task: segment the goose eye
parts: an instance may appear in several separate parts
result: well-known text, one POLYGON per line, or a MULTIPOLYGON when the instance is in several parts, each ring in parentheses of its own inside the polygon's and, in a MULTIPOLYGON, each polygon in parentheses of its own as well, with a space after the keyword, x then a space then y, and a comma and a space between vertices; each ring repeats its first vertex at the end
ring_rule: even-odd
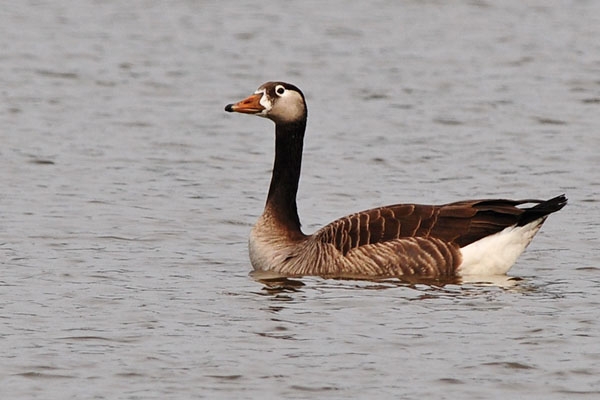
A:
POLYGON ((275 90, 276 94, 280 96, 284 94, 285 92, 285 88, 283 86, 279 85, 278 85, 275 90))

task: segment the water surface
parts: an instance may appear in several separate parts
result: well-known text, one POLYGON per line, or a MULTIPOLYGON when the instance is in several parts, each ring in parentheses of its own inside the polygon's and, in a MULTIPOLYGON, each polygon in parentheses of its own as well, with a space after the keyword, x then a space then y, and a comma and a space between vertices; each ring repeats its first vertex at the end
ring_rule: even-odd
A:
POLYGON ((278 3, 274 2, 19 2, 0 14, 0 183, 0 346, 0 389, 3 398, 75 399, 296 398, 597 398, 600 394, 600 173, 600 4, 592 1, 486 2, 391 1, 278 3), (551 218, 507 277, 484 282, 438 284, 326 280, 315 277, 274 283, 251 278, 246 243, 248 232, 263 208, 273 156, 273 126, 267 120, 223 113, 224 105, 250 94, 266 80, 286 79, 305 90, 310 113, 298 207, 307 233, 349 212, 399 202, 436 203, 482 197, 547 198, 566 192, 570 205, 551 218))

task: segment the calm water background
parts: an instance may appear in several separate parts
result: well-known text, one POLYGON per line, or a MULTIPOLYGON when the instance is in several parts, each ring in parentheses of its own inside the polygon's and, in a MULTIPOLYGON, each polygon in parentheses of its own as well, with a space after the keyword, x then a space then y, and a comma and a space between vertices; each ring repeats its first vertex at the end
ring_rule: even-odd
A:
POLYGON ((514 1, 344 1, 322 2, 102 1, 11 2, 0 13, 0 394, 3 399, 368 398, 546 398, 600 398, 600 1, 514 1), (266 80, 287 80, 303 88, 310 105, 299 209, 307 233, 344 214, 379 205, 402 202, 435 203, 482 197, 547 198, 565 192, 571 200, 567 208, 552 217, 506 278, 491 284, 469 283, 440 286, 305 279, 293 285, 270 287, 251 278, 246 246, 249 229, 262 210, 273 157, 273 125, 267 120, 223 113, 224 105, 250 94, 266 80))

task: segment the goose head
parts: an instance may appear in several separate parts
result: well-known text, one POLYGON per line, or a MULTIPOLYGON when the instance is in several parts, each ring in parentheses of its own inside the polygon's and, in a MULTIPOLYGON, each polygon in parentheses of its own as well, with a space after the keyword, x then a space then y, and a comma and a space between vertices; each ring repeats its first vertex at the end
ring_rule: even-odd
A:
POLYGON ((307 109, 305 99, 303 93, 295 86, 291 84, 282 82, 267 82, 259 87, 252 95, 236 103, 227 105, 224 111, 256 115, 267 118, 278 124, 286 124, 298 122, 306 120, 307 114, 307 109))

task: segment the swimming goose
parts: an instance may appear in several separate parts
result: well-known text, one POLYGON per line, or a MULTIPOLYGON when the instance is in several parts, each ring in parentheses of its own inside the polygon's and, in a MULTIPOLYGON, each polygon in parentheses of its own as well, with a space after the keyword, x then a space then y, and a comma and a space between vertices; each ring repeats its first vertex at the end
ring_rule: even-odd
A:
POLYGON ((249 240, 249 253, 253 269, 285 276, 312 275, 341 278, 380 278, 384 277, 427 278, 438 278, 471 275, 497 275, 506 274, 537 233, 548 215, 562 209, 568 201, 563 195, 547 200, 470 200, 441 205, 397 204, 359 212, 334 221, 311 235, 302 233, 297 210, 296 198, 300 174, 304 135, 307 121, 307 108, 304 95, 295 85, 282 82, 267 82, 246 99, 226 106, 225 111, 256 115, 270 119, 275 123, 275 157, 272 177, 264 211, 252 229, 249 240))

